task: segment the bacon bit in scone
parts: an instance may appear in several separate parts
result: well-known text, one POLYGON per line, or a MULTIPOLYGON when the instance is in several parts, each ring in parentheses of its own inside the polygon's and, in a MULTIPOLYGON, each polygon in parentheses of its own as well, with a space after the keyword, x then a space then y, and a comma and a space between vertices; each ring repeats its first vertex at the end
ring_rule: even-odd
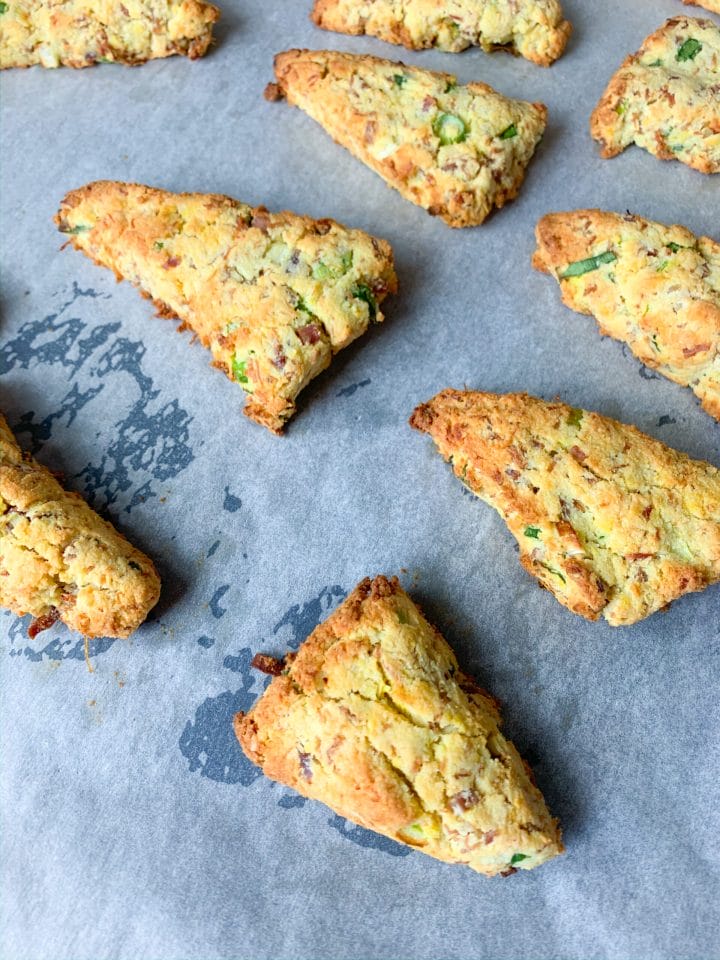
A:
POLYGON ((49 628, 60 619, 60 614, 56 607, 51 607, 49 612, 34 619, 28 627, 28 638, 33 639, 41 632, 49 628))
POLYGON ((711 343, 703 343, 691 348, 683 348, 683 355, 687 358, 695 356, 699 353, 706 352, 711 348, 711 343))
POLYGON ((458 793, 451 797, 449 802, 451 808, 456 815, 460 815, 478 804, 480 798, 476 791, 469 788, 458 793))
POLYGON ((266 234, 270 222, 267 209, 259 206, 254 212, 251 222, 251 226, 260 230, 266 234))
POLYGON ((643 518, 648 519, 652 513, 653 509, 652 505, 649 505, 642 510, 642 514, 643 518))
POLYGON ((311 345, 317 343, 320 339, 320 328, 315 324, 308 324, 296 329, 296 332, 299 338, 304 345, 311 345))
POLYGON ((508 877, 518 872, 516 867, 509 867, 505 870, 500 872, 500 877, 508 877))
POLYGON ((176 267, 181 263, 180 258, 174 256, 167 259, 165 263, 162 265, 165 270, 176 267))
POLYGON ((269 675, 276 676, 281 675, 285 665, 284 658, 277 658, 261 653, 256 653, 251 662, 251 667, 269 675))
POLYGON ((263 96, 268 102, 275 102, 283 99, 283 94, 278 84, 273 82, 266 85, 263 96))
POLYGON ((311 754, 302 752, 298 750, 299 760, 300 765, 303 776, 308 782, 312 781, 312 776, 313 778, 311 763, 312 759, 311 754))
POLYGON ((488 845, 493 842, 497 834, 495 830, 486 831, 483 837, 484 845, 488 845))
POLYGON ((587 454, 581 449, 575 445, 570 448, 569 452, 573 458, 579 462, 583 462, 587 458, 587 454))
POLYGON ((639 552, 637 553, 626 554, 626 559, 632 561, 636 561, 651 558, 656 554, 650 553, 643 553, 639 552))

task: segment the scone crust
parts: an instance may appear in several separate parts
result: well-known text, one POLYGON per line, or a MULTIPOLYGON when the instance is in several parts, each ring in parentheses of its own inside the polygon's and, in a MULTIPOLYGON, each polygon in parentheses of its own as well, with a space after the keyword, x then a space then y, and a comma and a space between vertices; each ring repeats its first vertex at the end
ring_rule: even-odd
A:
POLYGON ((365 579, 336 611, 311 634, 247 715, 237 714, 234 728, 245 753, 267 776, 325 804, 352 821, 450 863, 462 863, 489 876, 517 868, 530 869, 563 851, 557 822, 551 818, 527 766, 499 730, 500 718, 496 701, 459 670, 453 651, 393 578, 365 579))
POLYGON ((85 68, 102 61, 136 65, 152 59, 181 54, 193 59, 203 56, 211 43, 213 25, 219 16, 218 8, 201 0, 66 0, 60 3, 49 0, 9 0, 6 11, 2 15, 0 38, 0 68, 25 67, 32 66, 85 68))
POLYGON ((570 23, 564 19, 559 0, 359 0, 316 0, 311 17, 318 26, 328 30, 356 35, 365 34, 415 50, 433 47, 449 52, 459 52, 474 45, 489 51, 501 48, 510 50, 542 66, 549 66, 562 55, 572 30, 570 23))
POLYGON ((687 5, 700 6, 712 12, 720 14, 720 0, 682 0, 687 5))
POLYGON ((162 316, 179 318, 212 353, 214 364, 248 393, 244 414, 277 434, 295 411, 295 399, 304 386, 330 364, 332 356, 365 332, 370 323, 383 320, 380 303, 398 288, 391 249, 387 242, 329 220, 315 220, 288 212, 272 213, 220 195, 177 194, 137 184, 97 181, 66 195, 55 220, 75 248, 139 287, 155 304, 162 316))
POLYGON ((646 220, 638 216, 591 209, 549 214, 540 219, 536 229, 537 248, 532 261, 535 268, 553 275, 560 284, 563 302, 573 310, 596 317, 602 333, 626 342, 641 361, 676 382, 693 389, 708 414, 720 420, 720 244, 710 238, 696 236, 685 227, 646 220))
POLYGON ((482 82, 458 85, 453 75, 426 70, 370 56, 324 51, 291 50, 275 56, 275 82, 270 91, 272 98, 285 97, 322 125, 331 136, 408 199, 455 228, 481 224, 494 208, 499 208, 518 194, 528 165, 545 129, 547 113, 545 105, 506 98, 482 82))
POLYGON ((676 159, 703 173, 720 172, 720 97, 717 92, 720 79, 720 29, 712 20, 680 16, 669 20, 657 31, 646 39, 638 52, 629 56, 613 77, 592 115, 590 126, 592 137, 601 143, 603 157, 614 157, 634 142, 662 160, 676 159))
POLYGON ((78 494, 65 491, 47 469, 22 452, 4 418, 0 415, 0 604, 19 616, 30 614, 39 622, 35 625, 41 630, 58 619, 87 637, 128 637, 144 620, 159 598, 160 580, 151 561, 131 544, 110 524, 99 517, 78 494))
POLYGON ((467 391, 445 390, 413 412, 410 425, 430 435, 463 484, 498 511, 518 542, 521 564, 568 609, 592 621, 602 615, 613 626, 634 624, 686 593, 701 590, 720 579, 720 470, 706 462, 693 460, 631 427, 594 413, 520 394, 499 395, 467 391))

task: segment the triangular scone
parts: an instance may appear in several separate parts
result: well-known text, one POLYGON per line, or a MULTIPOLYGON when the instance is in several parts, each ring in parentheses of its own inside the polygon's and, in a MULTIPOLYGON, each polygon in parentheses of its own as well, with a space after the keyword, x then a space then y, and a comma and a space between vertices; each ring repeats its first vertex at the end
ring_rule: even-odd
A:
POLYGON ((710 11, 720 14, 720 0, 682 0, 687 5, 701 6, 710 11))
POLYGON ((323 126, 328 133, 409 200, 457 228, 481 224, 491 211, 518 195, 527 166, 544 131, 547 112, 545 105, 506 98, 484 83, 457 84, 455 77, 369 56, 323 51, 290 50, 275 57, 276 82, 265 91, 269 99, 287 98, 323 126))
POLYGON ((593 621, 601 615, 613 626, 633 624, 681 596, 720 581, 720 470, 706 462, 693 460, 636 430, 601 415, 519 394, 502 395, 445 390, 413 412, 410 425, 430 435, 463 484, 498 511, 519 543, 521 564, 567 608, 593 621))
POLYGON ((63 0, 5 0, 0 18, 0 68, 23 67, 38 65, 51 68, 62 66, 81 68, 100 62, 116 62, 135 65, 151 59, 183 54, 193 59, 204 56, 212 39, 212 28, 220 13, 216 7, 200 0, 63 0))
POLYGON ((720 27, 708 19, 677 17, 668 21, 657 31, 646 39, 638 52, 627 57, 612 79, 591 117, 591 135, 602 144, 602 157, 614 157, 634 142, 662 160, 676 159, 703 173, 720 173, 720 27))
POLYGON ((97 181, 66 195, 55 221, 77 249, 139 287, 165 315, 178 317, 212 353, 215 364, 250 395, 243 412, 278 434, 295 410, 295 399, 304 386, 330 363, 332 356, 365 332, 370 322, 383 320, 378 306, 397 285, 390 245, 361 231, 349 229, 328 219, 314 220, 287 212, 273 213, 218 195, 176 194, 136 184, 97 181))
POLYGON ((692 388, 709 414, 720 420, 720 244, 707 237, 698 237, 682 226, 669 226, 630 215, 620 215, 599 210, 580 210, 571 212, 548 214, 539 221, 536 232, 538 247, 533 258, 533 267, 553 275, 560 284, 563 302, 572 309, 596 317, 602 333, 626 342, 641 361, 678 383, 692 388))
POLYGON ((327 805, 343 817, 444 861, 466 865, 487 876, 535 867, 564 851, 556 821, 551 818, 529 768, 499 730, 501 720, 495 700, 460 671, 452 650, 396 581, 382 576, 364 580, 335 612, 311 634, 247 715, 237 714, 234 728, 245 753, 267 776, 327 805))
POLYGON ((107 522, 99 517, 78 494, 65 491, 47 469, 22 453, 4 418, 0 414, 0 604, 19 616, 30 614, 36 618, 29 631, 31 636, 59 620, 88 637, 127 637, 140 626, 159 598, 160 581, 151 561, 131 544, 107 522))
POLYGON ((312 18, 317 25, 328 30, 356 35, 365 34, 412 49, 435 47, 448 52, 459 52, 474 44, 486 50, 506 48, 540 65, 548 66, 562 55, 572 28, 564 18, 559 0, 414 0, 315 0, 312 18))

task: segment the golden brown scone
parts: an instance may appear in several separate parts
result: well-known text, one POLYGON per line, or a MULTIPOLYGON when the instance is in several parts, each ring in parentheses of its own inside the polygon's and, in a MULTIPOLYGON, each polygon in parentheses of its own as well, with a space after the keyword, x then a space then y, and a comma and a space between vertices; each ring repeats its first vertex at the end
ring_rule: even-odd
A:
POLYGON ((682 0, 687 5, 692 5, 701 6, 710 11, 720 14, 720 0, 682 0))
POLYGON ((498 395, 467 391, 445 390, 413 412, 410 425, 430 435, 465 485, 499 512, 519 544, 521 564, 566 607, 592 621, 603 615, 612 626, 633 624, 681 596, 720 581, 720 470, 703 461, 695 461, 630 427, 595 413, 572 408, 560 402, 549 403, 523 394, 498 395))
POLYGON ((559 0, 315 0, 312 18, 317 25, 328 30, 357 35, 366 34, 412 49, 435 47, 448 52, 459 52, 474 44, 488 51, 500 48, 508 49, 540 65, 549 66, 563 53, 572 29, 570 23, 564 19, 559 0))
POLYGON ((332 356, 365 332, 370 322, 383 320, 379 305, 397 286, 390 245, 359 230, 348 229, 330 219, 314 220, 287 212, 273 213, 218 195, 172 193, 140 185, 99 181, 67 194, 55 219, 75 247, 140 288, 156 304, 161 315, 178 317, 213 354, 214 364, 251 396, 243 409, 247 416, 278 434, 295 410, 295 399, 305 385, 330 364, 332 356))
POLYGON ((271 84, 265 94, 270 100, 285 97, 322 125, 331 136, 408 199, 456 228, 481 224, 490 212, 518 195, 527 166, 544 131, 547 113, 545 105, 506 98, 482 82, 458 86, 455 77, 369 56, 323 51, 290 50, 275 57, 276 84, 271 84))
POLYGON ((28 633, 32 637, 58 620, 87 637, 127 637, 138 628, 157 601, 160 593, 160 581, 151 561, 131 544, 107 522, 99 517, 78 494, 65 491, 47 469, 22 453, 4 418, 0 414, 0 604, 19 616, 31 614, 35 619, 28 633))
POLYGON ((539 221, 536 230, 537 246, 532 266, 554 276, 560 284, 563 302, 574 310, 596 317, 602 333, 626 342, 640 360, 681 385, 692 387, 708 414, 720 420, 720 244, 707 237, 698 237, 682 226, 669 226, 628 214, 623 215, 597 210, 581 210, 548 214, 539 221))
POLYGON ((683 16, 670 19, 657 31, 646 39, 638 52, 629 56, 614 75, 591 117, 591 135, 602 144, 602 157, 614 157, 634 142, 662 160, 676 159, 703 173, 718 173, 720 167, 720 28, 709 19, 697 19, 683 16))
POLYGON ((135 65, 150 59, 182 54, 194 59, 204 55, 212 39, 212 28, 220 13, 216 7, 200 0, 62 0, 6 0, 0 4, 0 68, 33 66, 83 68, 101 61, 135 65))
POLYGON ((244 752, 269 777, 329 806, 343 817, 446 862, 464 864, 487 876, 531 869, 564 851, 558 826, 550 816, 530 770, 499 730, 501 720, 496 701, 460 671, 452 650, 396 581, 381 576, 361 582, 343 604, 285 662, 285 670, 273 681, 249 713, 235 716, 235 730, 244 752))

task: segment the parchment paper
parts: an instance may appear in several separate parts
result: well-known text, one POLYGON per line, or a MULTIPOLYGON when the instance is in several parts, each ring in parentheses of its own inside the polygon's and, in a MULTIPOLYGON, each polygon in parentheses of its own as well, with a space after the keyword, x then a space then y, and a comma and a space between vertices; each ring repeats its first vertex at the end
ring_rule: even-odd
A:
POLYGON ((511 538, 495 512, 465 493, 428 441, 405 424, 414 406, 445 386, 528 391, 613 415, 690 454, 720 465, 720 430, 688 391, 647 371, 617 342, 599 337, 595 323, 562 307, 556 283, 530 269, 534 224, 545 211, 591 206, 625 210, 720 236, 720 181, 632 149, 613 161, 601 161, 588 133, 588 117, 614 68, 670 15, 704 12, 672 0, 563 2, 575 29, 567 54, 548 71, 507 55, 410 53, 379 42, 320 32, 307 20, 311 0, 224 0, 216 49, 201 62, 174 58, 133 69, 107 65, 83 71, 10 71, 2 77, 2 249, 1 404, 22 441, 157 561, 164 583, 160 606, 131 642, 94 641, 89 673, 80 638, 59 626, 29 641, 26 622, 2 614, 2 955, 10 960, 193 960, 343 958, 705 958, 718 956, 718 773, 719 589, 709 589, 630 629, 588 623, 566 611, 520 568, 511 538), (229 726, 233 712, 250 707, 266 681, 248 666, 254 651, 281 653, 298 644, 362 576, 396 572, 457 651, 461 664, 505 703, 506 731, 533 766, 550 808, 562 821, 568 854, 533 872, 493 882, 385 841, 265 780, 243 757, 229 726), (208 365, 209 356, 124 284, 62 244, 51 219, 65 191, 97 178, 133 180, 180 191, 224 192, 249 202, 337 219, 389 239, 395 250, 402 291, 387 303, 387 321, 340 356, 306 392, 285 437, 279 440, 241 416, 242 392, 208 365), (402 199, 298 110, 262 100, 275 52, 294 46, 365 51, 486 81, 505 93, 548 103, 550 124, 519 198, 477 230, 453 231, 402 199))

